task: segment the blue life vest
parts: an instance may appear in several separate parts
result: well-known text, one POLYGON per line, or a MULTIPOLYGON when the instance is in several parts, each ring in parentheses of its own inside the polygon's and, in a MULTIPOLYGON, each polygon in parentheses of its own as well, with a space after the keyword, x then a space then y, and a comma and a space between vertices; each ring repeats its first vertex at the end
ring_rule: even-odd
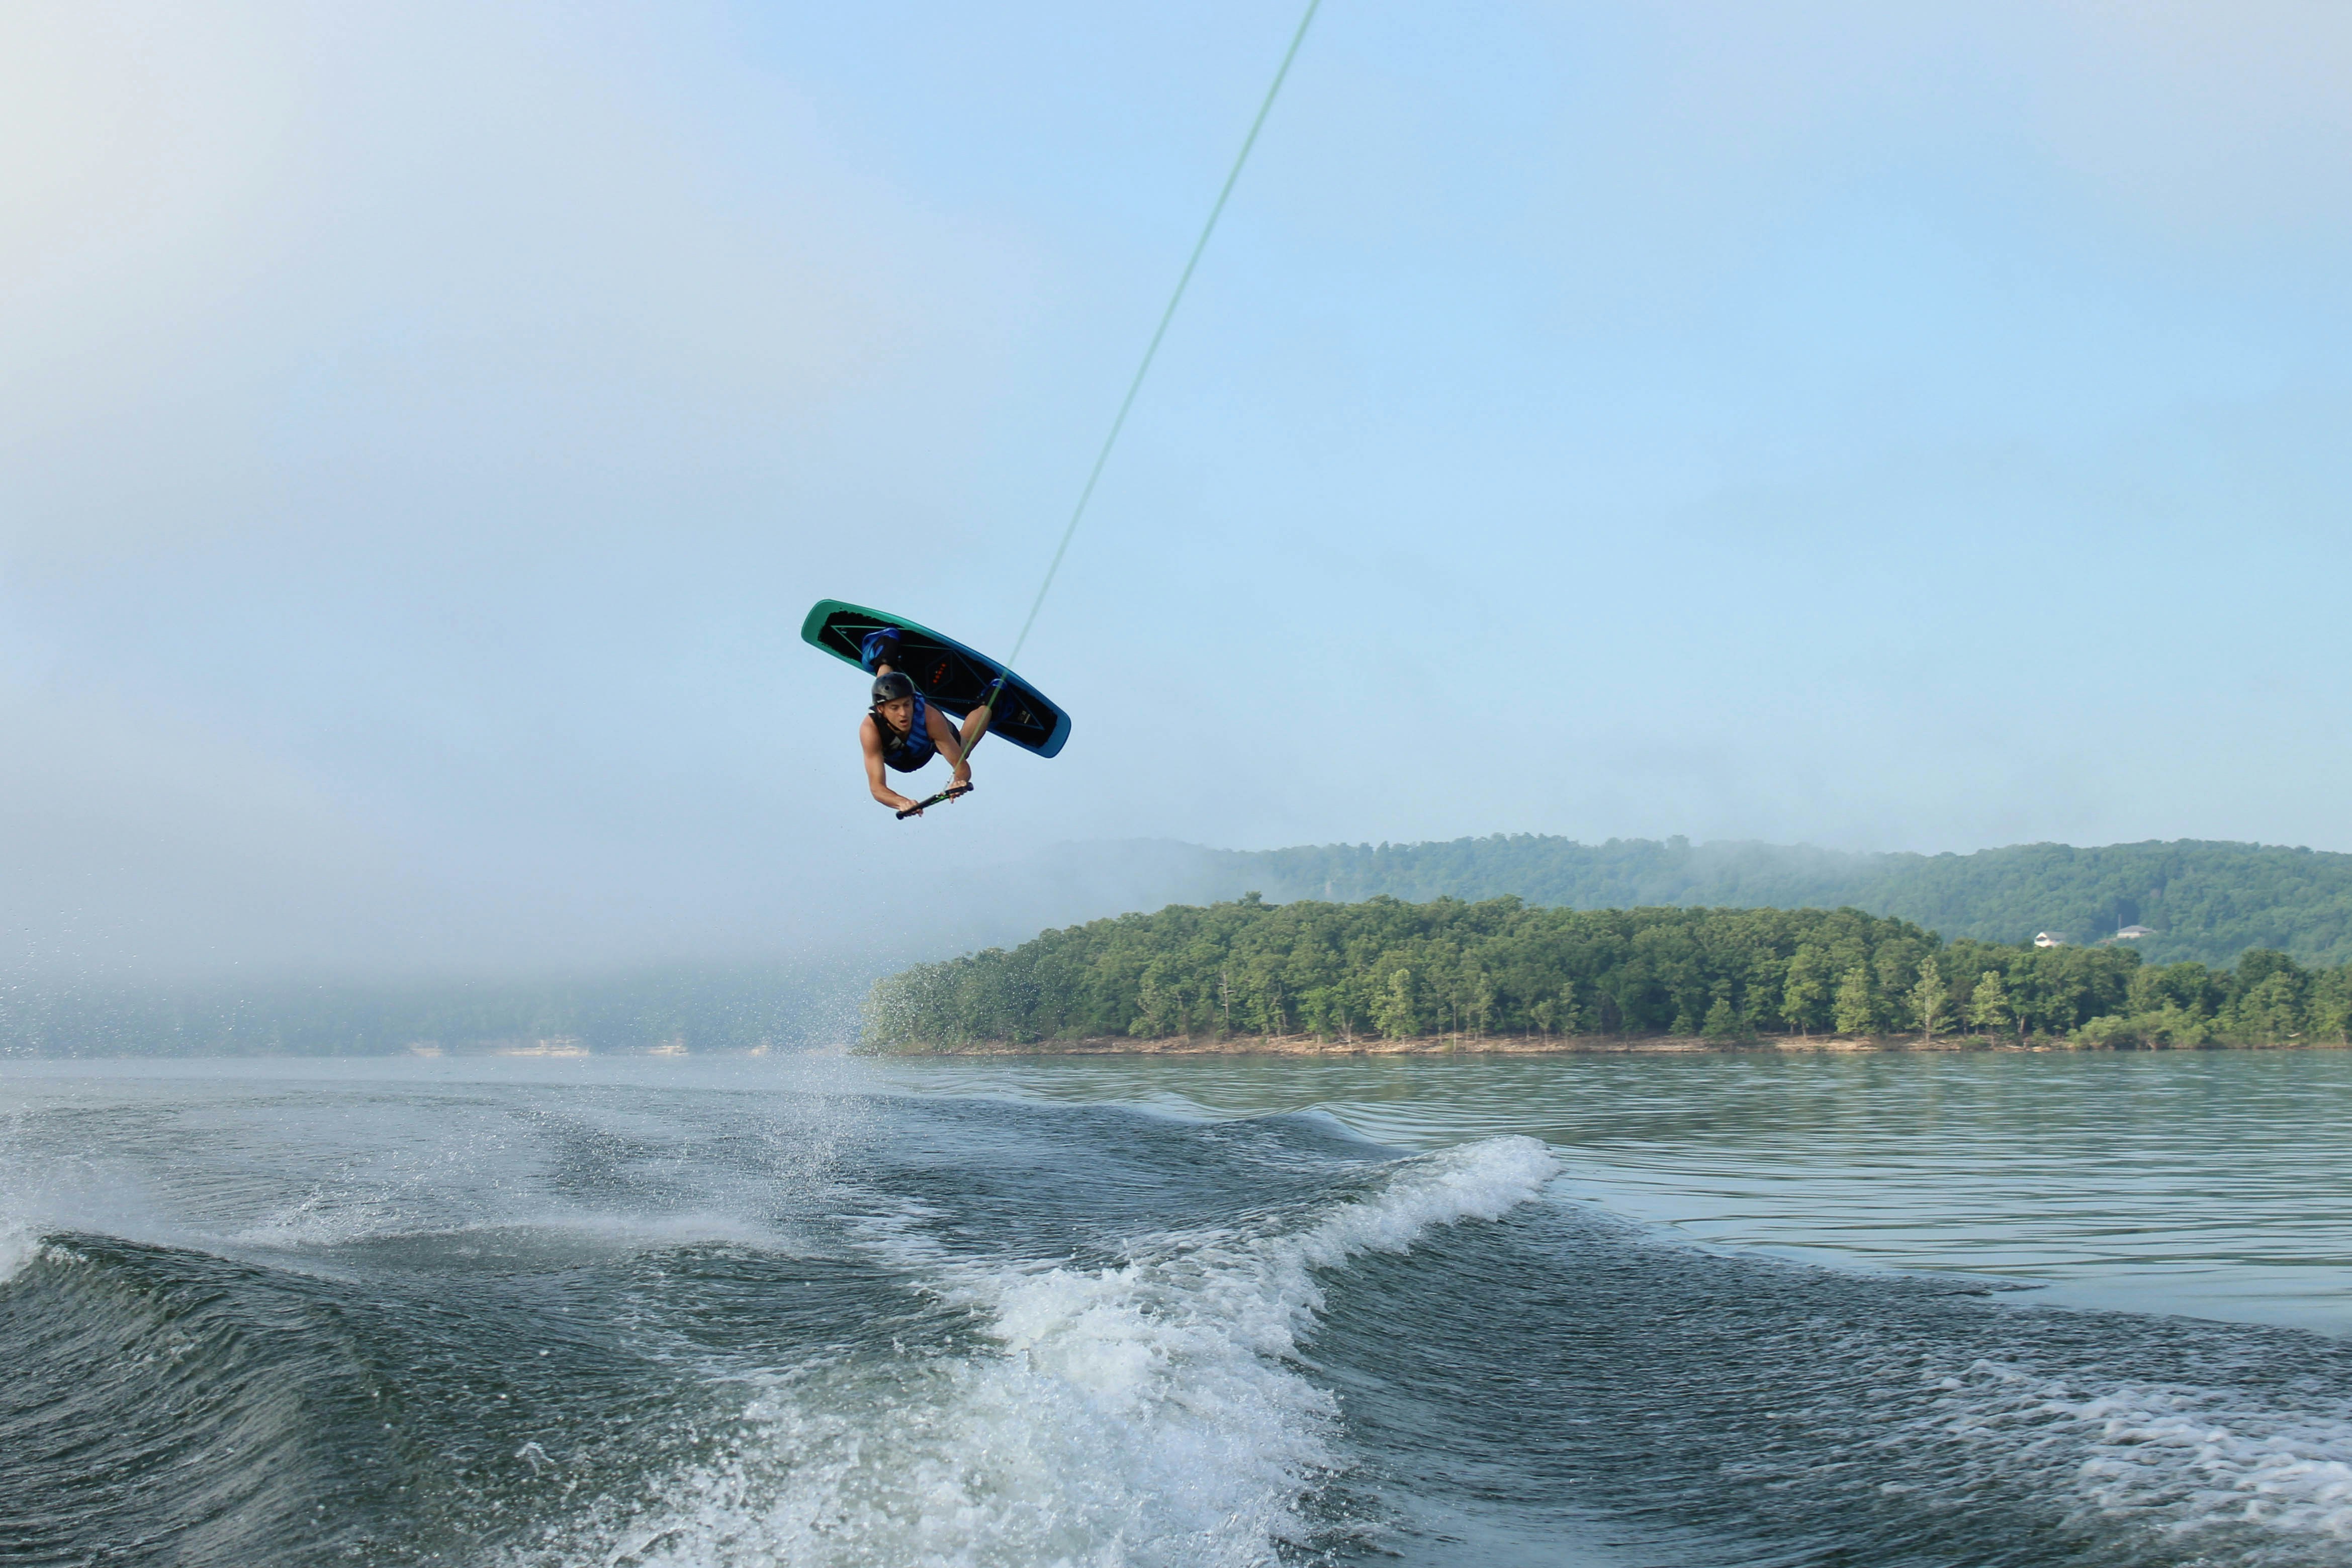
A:
POLYGON ((876 711, 873 715, 873 721, 882 744, 883 758, 888 768, 904 772, 916 771, 927 765, 937 754, 936 745, 928 729, 928 711, 924 697, 918 692, 913 698, 914 707, 910 731, 902 737, 876 711))

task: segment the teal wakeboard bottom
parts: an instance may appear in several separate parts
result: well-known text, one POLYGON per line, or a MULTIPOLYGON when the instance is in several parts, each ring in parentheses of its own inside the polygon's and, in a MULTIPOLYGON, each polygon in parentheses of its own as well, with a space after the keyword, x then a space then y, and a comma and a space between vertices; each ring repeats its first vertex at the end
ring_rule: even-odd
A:
POLYGON ((867 633, 887 627, 898 628, 903 668, 928 701, 961 721, 1002 682, 988 732, 1045 758, 1055 756, 1066 743, 1071 725, 1067 715, 1027 683, 998 663, 963 644, 904 618, 842 601, 823 599, 814 605, 804 619, 801 636, 810 644, 862 670, 861 645, 867 633))

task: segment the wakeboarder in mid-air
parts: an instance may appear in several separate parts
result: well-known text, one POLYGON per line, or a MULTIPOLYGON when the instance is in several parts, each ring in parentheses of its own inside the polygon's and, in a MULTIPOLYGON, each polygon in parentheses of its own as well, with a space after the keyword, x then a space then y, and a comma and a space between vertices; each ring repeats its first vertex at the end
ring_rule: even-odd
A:
POLYGON ((911 773, 926 766, 935 755, 946 758, 952 775, 943 798, 951 800, 971 789, 969 752, 989 727, 993 709, 986 704, 972 708, 959 730, 940 708, 929 703, 910 677, 898 669, 901 632, 887 626, 863 638, 860 663, 874 674, 870 710, 859 726, 859 737, 872 797, 901 816, 919 815, 929 802, 918 801, 890 788, 885 769, 911 773))
POLYGON ((801 624, 803 641, 860 670, 871 680, 868 713, 860 724, 859 737, 871 795, 904 820, 971 791, 971 752, 985 737, 993 737, 1044 759, 1058 755, 1071 732, 1069 715, 1001 662, 899 615, 834 600, 820 600, 801 624), (952 774, 945 790, 913 800, 891 788, 890 773, 915 773, 936 757, 945 757, 952 774))

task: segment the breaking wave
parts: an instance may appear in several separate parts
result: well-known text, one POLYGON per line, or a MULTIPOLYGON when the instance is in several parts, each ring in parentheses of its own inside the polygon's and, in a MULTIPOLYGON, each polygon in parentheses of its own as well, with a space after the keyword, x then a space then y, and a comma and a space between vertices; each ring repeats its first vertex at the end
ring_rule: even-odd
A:
MULTIPOLYGON (((641 1509, 593 1521, 592 1561, 627 1564, 816 1563, 1179 1565, 1259 1563, 1333 1527, 1302 1515, 1301 1498, 1346 1461, 1335 1399, 1292 1360, 1325 1301, 1317 1275, 1367 1251, 1403 1252, 1432 1228, 1496 1218, 1538 1196, 1558 1162, 1534 1140, 1504 1137, 1403 1162, 1364 1188, 1298 1220, 1157 1237, 1116 1264, 1021 1266, 955 1258, 919 1210, 867 1219, 866 1244, 925 1293, 969 1316, 974 1343, 960 1350, 761 1379, 726 1456, 667 1479, 641 1509)), ((532 1562, 574 1562, 588 1542, 572 1536, 527 1557, 532 1562)))

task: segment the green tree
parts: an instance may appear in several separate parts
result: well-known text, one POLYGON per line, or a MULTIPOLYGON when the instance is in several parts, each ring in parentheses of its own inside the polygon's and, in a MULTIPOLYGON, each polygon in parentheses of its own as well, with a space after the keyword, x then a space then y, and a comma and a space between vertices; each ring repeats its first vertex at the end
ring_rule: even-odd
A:
POLYGON ((2339 1043, 2352 1044, 2352 964, 2325 972, 2315 979, 2307 1004, 2311 1034, 2317 1039, 2331 1039, 2339 1043))
POLYGON ((1143 969, 1137 983, 1137 1002, 1129 1032, 1139 1037, 1160 1037, 1175 1033, 1181 1015, 1181 1003, 1169 984, 1170 964, 1164 957, 1155 960, 1143 969))
POLYGON ((2005 1029, 2014 1019, 2000 971, 1987 968, 1981 973, 1969 1001, 1968 1021, 1977 1029, 1990 1032, 2005 1029))
POLYGON ((1827 954, 1817 944, 1800 943, 1790 961, 1780 1003, 1780 1015, 1789 1025, 1809 1038, 1811 1026, 1820 1020, 1822 1008, 1829 996, 1827 954))
POLYGON ((2239 1037, 2251 1041, 2282 1042, 2301 1036, 2303 1021, 2300 989, 2294 976, 2275 972, 2256 983, 2231 1004, 2232 1020, 2239 1037))
POLYGON ((2250 1041, 2284 1041, 2302 1035, 2305 1022, 2304 1003, 2313 977, 2283 951, 2255 948, 2242 955, 2230 981, 2230 997, 2224 1010, 2224 1026, 2232 1036, 2250 1041))
POLYGON ((1921 960, 1916 982, 1911 993, 1912 1010, 1925 1039, 1932 1042, 1936 1029, 1942 1016, 1950 993, 1942 979, 1938 964, 1932 955, 1921 960))
POLYGON ((1848 970, 1839 986, 1834 998, 1834 1027, 1841 1035, 1858 1036, 1872 1034, 1875 1021, 1875 1009, 1868 968, 1857 966, 1848 970))
POLYGON ((1387 988, 1379 994, 1373 1008, 1374 1021, 1384 1035, 1392 1040, 1405 1040, 1419 1033, 1412 970, 1400 967, 1393 971, 1387 988))
POLYGON ((1493 977, 1475 959, 1465 961, 1465 977, 1468 988, 1466 1010, 1472 1021, 1474 1036, 1482 1038, 1487 1031, 1494 1018, 1497 992, 1493 977))

